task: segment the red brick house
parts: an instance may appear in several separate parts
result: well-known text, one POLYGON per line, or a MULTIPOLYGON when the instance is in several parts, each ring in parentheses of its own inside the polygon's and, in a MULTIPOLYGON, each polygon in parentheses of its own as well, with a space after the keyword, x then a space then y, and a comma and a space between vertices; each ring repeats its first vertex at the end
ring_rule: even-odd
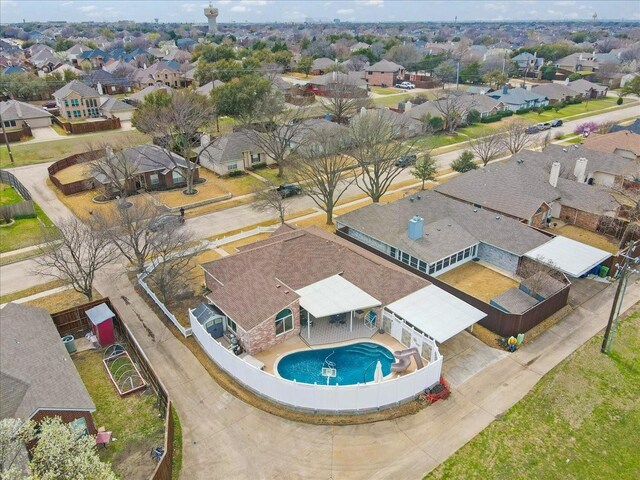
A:
POLYGON ((365 71, 365 79, 370 86, 379 86, 383 85, 392 86, 399 82, 404 81, 405 70, 404 67, 388 60, 382 60, 368 67, 365 71))
POLYGON ((95 406, 80 377, 72 361, 48 312, 44 309, 10 303, 2 309, 0 316, 0 390, 0 418, 10 418, 31 419, 37 422, 46 417, 58 416, 66 423, 73 423, 93 436, 97 432, 92 414, 95 410, 95 406))

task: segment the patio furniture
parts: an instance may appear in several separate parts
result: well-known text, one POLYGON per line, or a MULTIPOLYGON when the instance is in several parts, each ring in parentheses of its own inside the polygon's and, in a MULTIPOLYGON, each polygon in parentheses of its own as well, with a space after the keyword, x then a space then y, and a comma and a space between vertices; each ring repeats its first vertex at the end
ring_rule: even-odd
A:
POLYGON ((96 445, 100 446, 101 445, 106 448, 106 447, 111 440, 112 432, 108 431, 110 432, 101 432, 97 433, 95 440, 96 445))

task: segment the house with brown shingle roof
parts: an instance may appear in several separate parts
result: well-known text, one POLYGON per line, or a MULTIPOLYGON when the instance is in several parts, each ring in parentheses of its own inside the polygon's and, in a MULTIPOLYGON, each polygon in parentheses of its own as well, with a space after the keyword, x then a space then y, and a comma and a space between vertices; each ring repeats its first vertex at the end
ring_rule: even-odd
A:
MULTIPOLYGON (((634 133, 629 131, 624 130, 600 135, 596 134, 592 134, 583 141, 585 147, 596 151, 616 154, 631 160, 640 160, 640 135, 634 133)), ((637 171, 640 171, 640 162, 637 165, 637 171)))
MULTIPOLYGON (((417 276, 367 250, 316 227, 300 230, 288 226, 279 228, 271 237, 242 248, 239 253, 201 265, 205 273, 205 282, 209 292, 205 296, 224 319, 224 328, 236 335, 245 351, 252 355, 299 335, 306 341, 314 336, 314 324, 331 322, 346 330, 354 331, 367 320, 370 327, 369 338, 381 326, 382 312, 385 307, 427 288, 434 290, 451 304, 457 306, 456 312, 467 319, 467 323, 458 332, 484 317, 483 313, 417 276)), ((445 315, 439 318, 444 324, 448 320, 445 315)))

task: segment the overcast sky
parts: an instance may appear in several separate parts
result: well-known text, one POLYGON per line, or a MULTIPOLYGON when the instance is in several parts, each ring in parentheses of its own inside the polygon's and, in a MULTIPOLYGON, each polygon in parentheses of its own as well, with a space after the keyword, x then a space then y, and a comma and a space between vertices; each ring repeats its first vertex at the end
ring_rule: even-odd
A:
MULTIPOLYGON (((211 3, 220 10, 218 22, 240 22, 303 21, 307 18, 326 20, 338 18, 344 21, 452 21, 456 15, 459 21, 521 20, 540 20, 591 19, 593 13, 597 13, 599 19, 615 19, 640 20, 640 1, 606 0, 584 1, 537 0, 519 1, 470 1, 350 0, 219 0, 211 3)), ((208 0, 110 0, 0 0, 0 21, 4 23, 53 20, 76 21, 112 21, 119 20, 152 21, 156 16, 162 22, 187 22, 204 23, 203 8, 208 5, 208 0)))

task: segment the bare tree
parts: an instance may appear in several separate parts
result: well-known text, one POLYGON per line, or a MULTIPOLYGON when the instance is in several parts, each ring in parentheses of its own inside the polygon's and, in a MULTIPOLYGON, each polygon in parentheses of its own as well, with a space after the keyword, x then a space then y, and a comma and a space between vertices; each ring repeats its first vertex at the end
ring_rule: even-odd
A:
POLYGON ((102 229, 86 227, 76 216, 59 222, 57 229, 51 228, 43 228, 40 255, 34 259, 37 265, 35 272, 40 275, 63 280, 71 284, 74 290, 86 296, 88 301, 92 301, 93 295, 92 288, 96 272, 113 261, 117 255, 117 251, 102 229))
POLYGON ((503 154, 505 148, 501 133, 497 131, 486 135, 481 134, 470 141, 470 147, 476 157, 481 160, 484 167, 492 160, 498 157, 502 152, 503 154))
MULTIPOLYGON (((640 238, 640 193, 637 189, 631 188, 625 188, 622 186, 618 188, 612 188, 611 193, 612 197, 619 206, 617 216, 623 218, 627 221, 619 242, 619 247, 622 248, 632 241, 640 238)), ((640 179, 640 175, 638 175, 635 180, 637 183, 640 179)))
POLYGON ((250 117, 244 119, 248 139, 278 164, 278 176, 283 177, 287 159, 295 150, 293 140, 302 133, 305 127, 301 116, 301 110, 297 108, 288 108, 280 91, 274 91, 272 95, 265 96, 258 104, 250 117))
POLYGON ((343 74, 336 72, 332 81, 325 86, 326 95, 322 104, 326 111, 332 115, 336 122, 341 123, 346 123, 347 119, 358 112, 362 107, 366 107, 369 103, 366 90, 357 85, 357 80, 347 74, 343 74))
POLYGON ((458 94, 454 91, 447 91, 438 99, 432 102, 435 107, 442 116, 444 123, 444 130, 450 133, 454 133, 464 122, 468 113, 474 107, 474 101, 463 95, 458 94))
POLYGON ((397 160, 411 150, 411 145, 400 141, 403 134, 404 119, 389 115, 387 110, 377 109, 364 112, 352 118, 349 128, 350 142, 350 154, 356 161, 361 172, 355 176, 357 186, 372 199, 374 203, 379 202, 394 180, 402 172, 402 168, 396 166, 397 160))
POLYGON ((556 264, 551 260, 541 256, 537 261, 524 257, 518 268, 518 275, 524 279, 522 283, 529 289, 529 295, 535 297, 550 289, 551 285, 554 283, 552 279, 561 280, 563 277, 559 271, 556 264))
POLYGON ((513 120, 503 131, 503 143, 505 147, 511 154, 515 154, 530 145, 533 139, 531 135, 527 133, 528 124, 519 120, 513 120))
POLYGON ((147 262, 153 258, 156 239, 159 233, 153 231, 161 224, 162 217, 167 215, 166 211, 158 207, 149 200, 136 198, 134 202, 119 202, 109 214, 99 212, 93 213, 91 226, 104 232, 108 239, 139 272, 143 271, 147 262))
POLYGON ((125 149, 115 150, 110 146, 105 144, 98 148, 104 152, 104 155, 97 156, 93 153, 88 163, 91 176, 97 179, 105 187, 105 196, 110 197, 114 195, 124 198, 135 182, 135 178, 138 172, 138 164, 130 160, 125 154, 125 149))
POLYGON ((169 305, 185 296, 189 295, 189 276, 197 266, 193 259, 203 250, 199 248, 189 248, 192 237, 189 231, 183 228, 170 227, 162 228, 153 238, 151 245, 154 267, 146 281, 153 291, 157 293, 163 303, 169 305))
MULTIPOLYGON (((215 108, 210 100, 201 96, 194 91, 185 89, 175 92, 163 102, 144 104, 138 108, 134 117, 134 125, 141 131, 154 137, 154 143, 161 146, 168 163, 178 170, 185 180, 188 194, 194 193, 193 184, 200 157, 208 148, 198 149, 194 163, 190 159, 196 147, 200 144, 200 130, 215 122, 215 108), (180 153, 176 156, 173 152, 180 153)), ((156 161, 153 157, 149 156, 150 161, 156 161)))
POLYGON ((252 205, 253 209, 259 212, 273 212, 277 214, 281 224, 285 224, 285 217, 288 206, 283 195, 276 189, 277 185, 268 181, 266 189, 261 188, 255 192, 255 199, 252 205))
POLYGON ((313 132, 313 141, 299 149, 297 157, 293 163, 293 172, 296 178, 304 187, 304 193, 310 197, 318 207, 326 212, 327 225, 333 225, 333 211, 336 204, 351 184, 355 181, 355 177, 349 175, 353 173, 353 159, 342 153, 343 139, 331 134, 326 130, 313 132))

